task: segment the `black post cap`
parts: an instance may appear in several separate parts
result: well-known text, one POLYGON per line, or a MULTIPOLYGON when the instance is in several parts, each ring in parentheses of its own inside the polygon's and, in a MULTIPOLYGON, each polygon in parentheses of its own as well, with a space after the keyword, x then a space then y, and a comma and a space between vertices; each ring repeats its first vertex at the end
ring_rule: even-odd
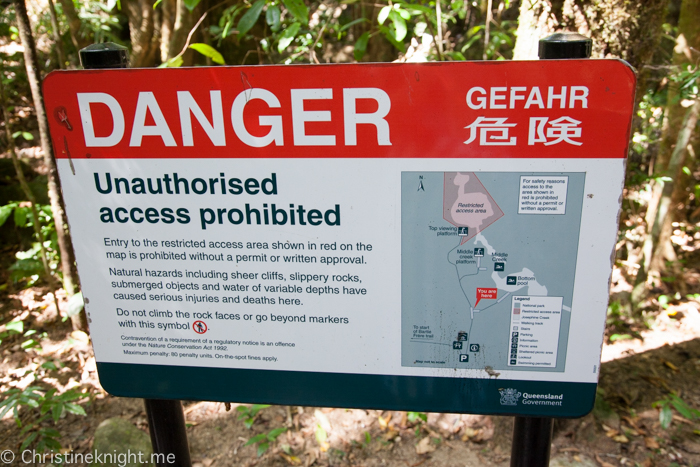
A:
POLYGON ((128 49, 120 45, 110 42, 107 43, 93 44, 82 49, 79 52, 81 63, 84 69, 128 68, 128 49))
POLYGON ((592 49, 592 41, 591 39, 577 33, 555 33, 540 40, 538 54, 540 59, 573 59, 590 58, 592 49))

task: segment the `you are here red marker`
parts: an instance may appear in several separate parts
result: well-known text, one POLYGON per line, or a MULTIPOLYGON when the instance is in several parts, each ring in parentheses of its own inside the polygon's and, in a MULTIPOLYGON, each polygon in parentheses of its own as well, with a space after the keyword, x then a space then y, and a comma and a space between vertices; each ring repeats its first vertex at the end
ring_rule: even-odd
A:
POLYGON ((477 300, 474 306, 477 306, 481 299, 497 299, 497 288, 477 288, 477 300))

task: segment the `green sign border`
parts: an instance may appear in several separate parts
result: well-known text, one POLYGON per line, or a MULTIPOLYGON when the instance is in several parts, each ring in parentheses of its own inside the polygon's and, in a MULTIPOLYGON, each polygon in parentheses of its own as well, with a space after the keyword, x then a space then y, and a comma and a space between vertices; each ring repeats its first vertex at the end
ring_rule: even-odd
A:
MULTIPOLYGON (((335 407, 430 412, 439 412, 565 418, 579 418, 590 412, 593 408, 597 383, 585 383, 506 380, 496 378, 476 379, 284 371, 109 363, 97 363, 99 378, 104 389, 114 396, 159 399, 202 400, 226 402, 335 407), (541 395, 563 395, 562 406, 530 404, 524 403, 526 393, 541 395), (513 389, 515 394, 519 393, 516 405, 501 405, 501 389, 513 389)), ((528 398, 531 402, 548 403, 547 399, 528 398)))

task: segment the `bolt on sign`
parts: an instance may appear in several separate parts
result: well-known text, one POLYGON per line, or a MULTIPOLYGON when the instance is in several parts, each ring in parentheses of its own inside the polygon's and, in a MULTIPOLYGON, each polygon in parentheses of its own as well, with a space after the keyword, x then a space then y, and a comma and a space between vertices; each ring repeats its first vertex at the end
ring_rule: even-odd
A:
POLYGON ((58 71, 47 77, 44 87, 53 140, 102 384, 108 392, 122 396, 566 417, 581 416, 592 408, 599 371, 602 339, 635 88, 635 73, 623 62, 609 59, 526 62, 336 65, 58 71))

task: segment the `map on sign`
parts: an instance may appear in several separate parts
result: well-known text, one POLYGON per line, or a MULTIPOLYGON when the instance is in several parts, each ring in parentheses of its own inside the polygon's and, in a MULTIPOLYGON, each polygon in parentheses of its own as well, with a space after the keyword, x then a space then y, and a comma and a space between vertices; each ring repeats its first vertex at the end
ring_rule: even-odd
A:
POLYGON ((402 365, 415 367, 500 370, 564 371, 575 276, 585 177, 584 173, 443 172, 403 172, 401 189, 402 217, 402 365))

